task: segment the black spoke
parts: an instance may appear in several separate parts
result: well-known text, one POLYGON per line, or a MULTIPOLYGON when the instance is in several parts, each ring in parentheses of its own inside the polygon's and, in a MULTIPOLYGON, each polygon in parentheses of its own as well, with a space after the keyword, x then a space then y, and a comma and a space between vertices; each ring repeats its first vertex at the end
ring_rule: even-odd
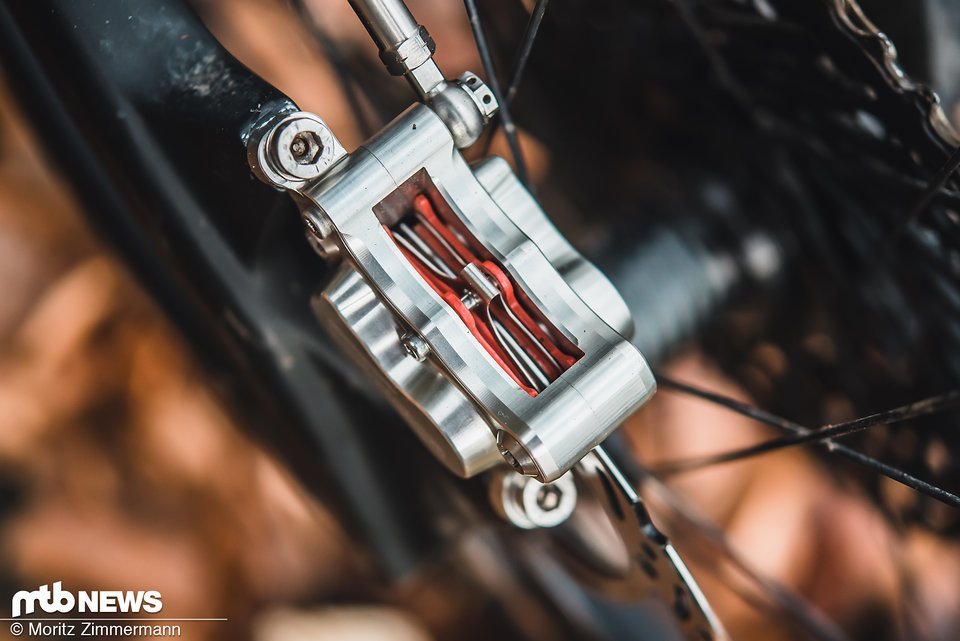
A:
POLYGON ((529 176, 518 138, 517 130, 510 114, 509 106, 501 87, 489 46, 484 32, 481 23, 475 0, 464 0, 469 21, 489 86, 499 105, 498 112, 512 157, 516 166, 517 174, 522 183, 529 188, 530 184, 529 176))
POLYGON ((291 5, 310 34, 330 63, 352 112, 356 115, 360 131, 364 138, 368 138, 379 128, 371 122, 370 105, 375 104, 368 94, 361 96, 358 90, 358 85, 354 80, 347 61, 335 40, 329 34, 319 21, 315 17, 303 0, 289 0, 291 5))
POLYGON ((851 421, 828 425, 804 434, 775 439, 746 448, 729 452, 699 458, 667 463, 658 466, 658 473, 672 473, 697 469, 712 465, 746 459, 794 446, 819 442, 852 434, 875 426, 891 424, 954 409, 960 406, 960 391, 954 391, 943 395, 926 399, 904 406, 851 421))
MULTIPOLYGON (((519 46, 509 85, 506 92, 505 101, 507 105, 512 105, 514 99, 519 87, 537 35, 546 11, 549 0, 538 0, 528 21, 519 46)), ((485 152, 488 147, 499 126, 500 121, 495 121, 491 127, 490 133, 486 140, 485 152)))
POLYGON ((529 19, 522 37, 510 82, 506 95, 507 104, 512 104, 520 83, 547 8, 549 0, 538 0, 529 19))
MULTIPOLYGON (((844 445, 820 437, 819 444, 833 454, 846 458, 934 499, 956 508, 960 508, 960 497, 908 473, 844 445)), ((804 436, 817 433, 813 429, 728 397, 681 382, 662 375, 657 374, 658 383, 662 388, 687 394, 710 402, 763 423, 794 434, 804 436)))
POLYGON ((953 152, 944 165, 931 181, 907 217, 895 231, 894 236, 895 240, 900 238, 912 224, 916 222, 927 209, 939 193, 944 189, 951 178, 960 166, 960 146, 953 152))

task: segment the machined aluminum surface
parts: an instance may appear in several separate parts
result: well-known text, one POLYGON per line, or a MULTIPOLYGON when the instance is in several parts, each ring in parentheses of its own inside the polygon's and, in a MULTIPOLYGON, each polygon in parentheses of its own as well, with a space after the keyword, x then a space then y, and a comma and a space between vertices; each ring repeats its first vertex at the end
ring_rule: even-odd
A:
POLYGON ((403 343, 405 328, 400 326, 390 310, 378 297, 374 290, 350 264, 343 263, 333 280, 313 302, 315 312, 340 345, 380 388, 430 451, 451 470, 463 477, 469 477, 497 465, 501 460, 492 431, 482 414, 436 365, 421 357, 403 343))
MULTIPOLYGON (((318 229, 330 230, 326 240, 337 244, 346 269, 353 269, 394 319, 399 331, 390 336, 414 331, 431 348, 422 366, 431 367, 467 402, 524 473, 549 482, 562 475, 651 396, 656 384, 641 354, 622 336, 630 330, 629 313, 611 284, 564 240, 502 160, 492 160, 472 169, 458 153, 448 128, 427 105, 415 105, 319 180, 306 184, 299 192, 312 204, 304 212, 318 229), (424 192, 445 205, 509 274, 532 304, 584 355, 535 397, 522 390, 477 342, 454 311, 427 284, 393 242, 384 225, 403 214, 415 196, 424 192)), ((389 396, 396 399, 397 392, 435 424, 432 397, 436 390, 387 382, 389 396)), ((470 476, 496 460, 489 452, 441 457, 457 473, 470 476)), ((342 319, 355 336, 361 335, 341 295, 330 289, 323 297, 336 310, 322 316, 342 319)), ((343 278, 336 279, 335 286, 343 286, 343 278)))

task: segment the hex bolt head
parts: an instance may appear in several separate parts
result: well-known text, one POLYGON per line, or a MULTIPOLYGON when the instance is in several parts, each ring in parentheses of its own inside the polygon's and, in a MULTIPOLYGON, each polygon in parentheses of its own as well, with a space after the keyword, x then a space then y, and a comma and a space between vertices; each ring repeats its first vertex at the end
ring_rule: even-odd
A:
POLYGON ((318 177, 335 161, 335 149, 337 145, 332 133, 320 119, 311 114, 301 113, 288 116, 276 125, 270 133, 263 138, 264 151, 263 156, 269 167, 281 180, 294 181, 307 181, 318 177))
POLYGON ((535 477, 539 475, 539 471, 535 463, 527 450, 514 436, 503 430, 498 430, 496 434, 496 440, 498 449, 501 455, 512 468, 520 475, 535 477))
POLYGON ((557 485, 552 484, 548 484, 539 488, 536 497, 536 502, 539 508, 545 512, 549 512, 558 508, 562 500, 563 492, 557 485))
POLYGON ((247 140, 247 157, 252 171, 261 180, 278 188, 298 191, 307 182, 320 178, 327 170, 346 156, 346 151, 323 120, 318 116, 308 111, 274 113, 263 118, 252 130, 247 140))
POLYGON ((568 519, 576 508, 578 495, 576 485, 571 474, 567 473, 552 483, 543 484, 530 477, 520 476, 511 471, 502 468, 492 472, 490 495, 495 511, 517 527, 527 529, 555 527, 568 519))
POLYGON ((431 350, 430 346, 422 337, 415 333, 410 332, 401 336, 400 340, 407 353, 419 362, 423 362, 427 357, 431 350))
POLYGON ((322 142, 315 132, 311 131, 305 131, 297 134, 291 143, 290 148, 291 155, 298 164, 303 165, 311 165, 316 164, 320 160, 324 147, 322 142))

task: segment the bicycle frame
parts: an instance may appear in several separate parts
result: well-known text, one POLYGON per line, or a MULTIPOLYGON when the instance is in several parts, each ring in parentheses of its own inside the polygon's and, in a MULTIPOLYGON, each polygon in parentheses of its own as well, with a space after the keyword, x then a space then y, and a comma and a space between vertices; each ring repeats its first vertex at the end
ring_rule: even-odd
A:
POLYGON ((226 392, 243 423, 276 450, 307 486, 335 504, 342 517, 363 536, 390 574, 404 574, 433 553, 429 514, 411 504, 416 475, 396 468, 401 459, 417 460, 422 474, 443 474, 399 424, 395 430, 379 427, 397 420, 382 412, 361 421, 357 408, 371 405, 343 400, 364 393, 360 383, 343 383, 348 376, 309 311, 308 297, 324 276, 325 267, 304 242, 297 211, 289 199, 252 178, 241 139, 263 109, 292 102, 240 64, 214 39, 187 3, 129 0, 107 3, 61 0, 0 4, 0 53, 8 80, 50 159, 67 180, 88 217, 177 326, 226 392))

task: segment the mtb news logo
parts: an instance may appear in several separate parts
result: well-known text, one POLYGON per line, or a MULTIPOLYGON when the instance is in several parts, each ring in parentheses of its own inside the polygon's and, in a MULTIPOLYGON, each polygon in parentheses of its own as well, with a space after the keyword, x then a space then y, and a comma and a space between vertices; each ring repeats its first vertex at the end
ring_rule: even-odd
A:
POLYGON ((73 592, 62 589, 62 581, 54 582, 52 588, 48 585, 43 585, 33 591, 19 591, 12 597, 11 610, 13 618, 35 613, 37 607, 48 613, 68 613, 76 611, 82 613, 136 613, 143 612, 154 614, 163 610, 162 595, 157 591, 83 591, 73 592))

